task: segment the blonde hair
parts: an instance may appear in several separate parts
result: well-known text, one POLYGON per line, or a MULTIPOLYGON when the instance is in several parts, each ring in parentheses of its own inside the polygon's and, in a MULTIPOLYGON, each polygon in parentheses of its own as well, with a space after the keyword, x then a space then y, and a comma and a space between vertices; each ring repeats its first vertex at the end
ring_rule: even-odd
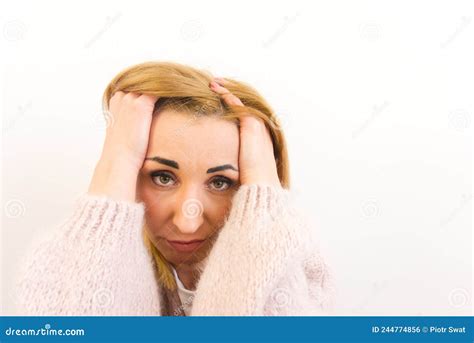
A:
MULTIPOLYGON (((244 106, 229 106, 214 92, 209 87, 209 83, 213 80, 213 76, 208 72, 184 65, 170 62, 145 62, 125 69, 115 76, 105 89, 103 96, 103 110, 108 111, 109 100, 115 92, 120 91, 152 95, 160 97, 154 109, 172 108, 195 116, 210 115, 216 115, 223 119, 232 121, 239 125, 238 118, 247 115, 253 115, 263 119, 270 132, 274 149, 274 153, 278 174, 282 187, 288 189, 290 185, 289 166, 287 147, 280 123, 271 107, 255 89, 245 83, 228 78, 223 78, 228 82, 227 89, 241 100, 244 106)), ((172 290, 176 289, 176 282, 169 264, 164 257, 153 244, 146 231, 143 229, 143 239, 155 262, 158 279, 165 287, 172 290)))

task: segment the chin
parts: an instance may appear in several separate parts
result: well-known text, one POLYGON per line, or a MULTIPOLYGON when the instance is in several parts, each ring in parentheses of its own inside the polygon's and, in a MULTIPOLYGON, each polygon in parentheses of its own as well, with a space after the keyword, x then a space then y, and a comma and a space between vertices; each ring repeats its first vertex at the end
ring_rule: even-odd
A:
POLYGON ((206 258, 210 252, 212 246, 207 242, 200 247, 196 250, 191 252, 179 252, 175 250, 167 244, 164 240, 160 240, 156 247, 160 251, 167 261, 173 265, 186 264, 195 264, 200 262, 206 258))

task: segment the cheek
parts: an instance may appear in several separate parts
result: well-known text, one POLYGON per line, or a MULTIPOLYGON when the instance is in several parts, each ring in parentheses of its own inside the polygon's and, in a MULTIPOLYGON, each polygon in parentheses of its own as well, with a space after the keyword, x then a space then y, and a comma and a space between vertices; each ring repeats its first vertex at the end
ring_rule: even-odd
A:
POLYGON ((149 232, 153 234, 153 236, 160 236, 167 222, 173 213, 170 208, 166 208, 166 204, 170 204, 163 195, 163 193, 157 192, 152 190, 148 187, 143 187, 141 188, 137 188, 137 198, 145 204, 145 221, 147 225, 149 232))
POLYGON ((205 211, 205 215, 209 223, 209 226, 215 229, 219 229, 225 224, 225 220, 230 212, 232 201, 232 196, 228 195, 230 196, 225 196, 219 197, 215 199, 210 199, 206 202, 205 211))

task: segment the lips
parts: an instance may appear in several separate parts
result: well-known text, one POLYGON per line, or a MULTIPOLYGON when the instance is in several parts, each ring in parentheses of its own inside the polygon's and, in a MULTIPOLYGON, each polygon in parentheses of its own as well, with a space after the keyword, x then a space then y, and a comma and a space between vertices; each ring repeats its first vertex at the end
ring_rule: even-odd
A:
POLYGON ((205 241, 206 240, 202 240, 182 241, 171 241, 167 240, 167 243, 178 252, 191 252, 199 248, 205 241))

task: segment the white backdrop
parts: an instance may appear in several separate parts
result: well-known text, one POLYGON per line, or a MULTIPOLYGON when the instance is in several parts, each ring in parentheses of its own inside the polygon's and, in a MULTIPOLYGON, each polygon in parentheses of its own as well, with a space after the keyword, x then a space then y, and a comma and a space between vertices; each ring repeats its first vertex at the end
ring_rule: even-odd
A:
POLYGON ((418 2, 350 1, 291 1, 97 1, 91 2, 41 1, 17 1, 2 5, 0 20, 2 55, 2 204, 1 259, 2 315, 15 314, 11 280, 18 260, 33 235, 53 229, 69 215, 76 197, 86 191, 103 142, 104 128, 100 105, 102 92, 113 76, 127 66, 150 60, 175 61, 210 70, 214 75, 238 78, 255 86, 283 118, 290 149, 292 180, 297 201, 308 212, 320 237, 325 256, 336 273, 339 291, 337 315, 472 315, 472 148, 474 7, 471 1, 418 2))

